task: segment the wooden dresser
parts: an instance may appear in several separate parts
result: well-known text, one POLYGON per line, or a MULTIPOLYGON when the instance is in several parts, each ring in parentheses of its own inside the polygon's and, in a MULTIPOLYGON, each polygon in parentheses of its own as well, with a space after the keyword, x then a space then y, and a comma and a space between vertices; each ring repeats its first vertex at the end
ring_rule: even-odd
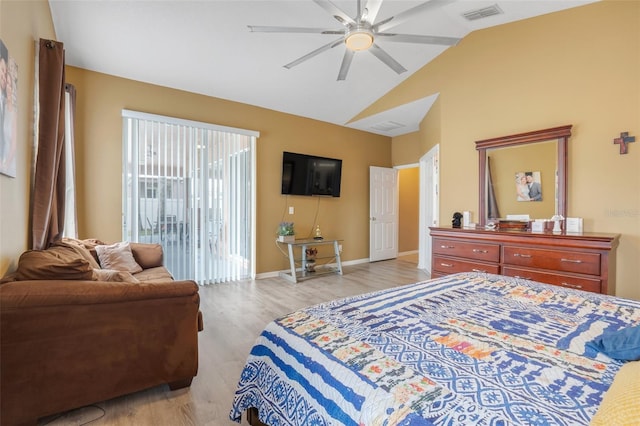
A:
POLYGON ((583 233, 579 234, 551 233, 534 233, 527 231, 504 231, 477 229, 464 229, 431 227, 430 231, 432 238, 432 278, 459 272, 478 271, 524 278, 546 283, 600 293, 615 295, 616 250, 620 234, 583 233))

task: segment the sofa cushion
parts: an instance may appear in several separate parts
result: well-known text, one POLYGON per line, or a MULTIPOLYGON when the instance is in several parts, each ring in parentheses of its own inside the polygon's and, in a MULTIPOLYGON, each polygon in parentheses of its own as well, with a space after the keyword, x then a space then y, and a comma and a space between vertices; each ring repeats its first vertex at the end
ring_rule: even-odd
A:
POLYGON ((173 278, 170 272, 163 266, 158 266, 160 267, 149 268, 142 271, 138 273, 134 274, 134 277, 141 282, 159 282, 172 281, 173 278))
POLYGON ((18 280, 50 280, 54 279, 75 280, 91 280, 93 275, 93 269, 89 261, 82 256, 77 250, 72 247, 63 245, 61 246, 54 246, 46 250, 30 250, 23 253, 20 257, 16 273, 18 280))
POLYGON ((134 273, 142 271, 142 268, 134 259, 129 242, 119 242, 109 245, 98 245, 95 247, 100 263, 102 269, 109 269, 134 273))
POLYGON ((93 270, 93 281, 114 282, 120 282, 139 283, 140 281, 129 272, 124 271, 120 271, 108 269, 102 269, 98 268, 93 270))

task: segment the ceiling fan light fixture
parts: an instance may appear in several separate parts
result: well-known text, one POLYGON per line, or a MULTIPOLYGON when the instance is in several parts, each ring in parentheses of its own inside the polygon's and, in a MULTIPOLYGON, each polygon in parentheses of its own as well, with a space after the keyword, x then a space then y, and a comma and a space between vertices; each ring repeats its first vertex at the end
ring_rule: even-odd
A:
POLYGON ((356 29, 348 34, 345 39, 345 43, 347 48, 353 51, 360 51, 369 49, 373 44, 374 37, 372 32, 366 29, 356 29))

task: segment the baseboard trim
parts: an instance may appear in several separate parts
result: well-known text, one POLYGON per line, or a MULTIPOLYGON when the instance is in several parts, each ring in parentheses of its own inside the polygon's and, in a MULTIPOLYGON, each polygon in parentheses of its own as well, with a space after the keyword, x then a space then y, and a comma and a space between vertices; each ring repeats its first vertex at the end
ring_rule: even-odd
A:
MULTIPOLYGON (((280 272, 290 273, 290 269, 285 269, 280 271, 275 271, 256 274, 256 280, 268 278, 279 277, 280 272)), ((369 258, 363 258, 365 259, 360 259, 341 262, 343 267, 346 266, 360 264, 365 263, 369 263, 369 258)), ((335 267, 336 265, 335 263, 331 263, 326 266, 335 267)))
MULTIPOLYGON (((280 272, 290 273, 290 269, 281 270, 261 273, 256 275, 255 280, 268 278, 279 277, 280 272)), ((342 266, 356 265, 358 264, 367 263, 371 262, 369 258, 363 258, 361 259, 351 260, 342 262, 342 266)), ((418 254, 419 252, 417 249, 412 251, 407 251, 399 253, 397 257, 408 255, 418 254)), ((327 265, 334 267, 336 266, 335 262, 327 265)))

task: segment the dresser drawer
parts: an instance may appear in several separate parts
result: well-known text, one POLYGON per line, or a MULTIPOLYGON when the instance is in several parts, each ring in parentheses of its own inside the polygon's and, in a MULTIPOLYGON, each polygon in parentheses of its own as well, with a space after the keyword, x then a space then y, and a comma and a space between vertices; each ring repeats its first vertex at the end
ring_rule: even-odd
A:
POLYGON ((434 255, 432 267, 433 271, 446 274, 451 274, 461 272, 484 272, 497 274, 499 271, 499 264, 487 264, 478 262, 455 259, 434 255))
POLYGON ((500 250, 499 244, 481 243, 434 238, 432 250, 434 254, 438 254, 442 255, 460 257, 464 258, 489 262, 499 262, 500 250))
POLYGON ((539 271, 535 271, 504 266, 502 270, 502 275, 522 278, 559 286, 599 293, 601 292, 601 280, 593 278, 577 277, 553 273, 547 273, 539 271))
POLYGON ((600 275, 600 253, 577 252, 557 250, 549 250, 503 245, 503 264, 508 265, 525 266, 535 268, 547 269, 566 272, 572 272, 591 275, 600 275))

